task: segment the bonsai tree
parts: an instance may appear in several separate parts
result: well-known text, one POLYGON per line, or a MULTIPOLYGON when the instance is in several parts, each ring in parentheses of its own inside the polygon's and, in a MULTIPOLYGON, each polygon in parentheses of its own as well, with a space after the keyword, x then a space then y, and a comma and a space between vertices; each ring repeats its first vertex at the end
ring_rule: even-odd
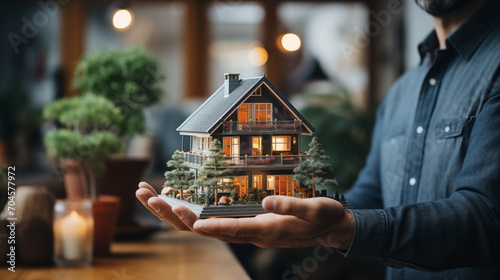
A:
POLYGON ((119 108, 123 121, 119 126, 118 133, 121 137, 144 133, 145 129, 145 121, 143 109, 159 101, 162 91, 159 83, 163 80, 165 76, 160 64, 155 56, 146 52, 140 46, 127 49, 119 49, 107 51, 99 49, 89 53, 80 60, 75 70, 75 77, 74 86, 82 92, 91 92, 109 99, 119 108))
POLYGON ((223 151, 219 140, 216 139, 211 142, 210 153, 207 160, 203 164, 203 168, 199 172, 200 178, 194 182, 198 186, 203 186, 208 188, 206 195, 206 204, 210 204, 210 192, 213 192, 215 196, 215 206, 218 202, 218 190, 223 189, 234 189, 235 186, 233 181, 232 170, 227 168, 227 163, 225 157, 226 157, 223 151))
POLYGON ((189 166, 184 162, 184 158, 182 154, 179 150, 176 150, 173 155, 171 160, 167 161, 167 166, 175 169, 165 172, 165 178, 168 180, 164 183, 164 187, 171 187, 175 189, 180 189, 180 199, 182 200, 184 199, 183 194, 183 186, 190 187, 193 183, 195 178, 194 173, 189 170, 189 166))
POLYGON ((309 145, 309 149, 306 156, 294 170, 295 175, 293 179, 299 181, 311 190, 314 198, 316 195, 316 185, 330 186, 332 189, 338 186, 338 184, 334 176, 331 165, 328 161, 329 157, 326 154, 324 150, 320 148, 321 144, 318 142, 317 137, 313 137, 313 138, 309 145))
POLYGON ((116 133, 122 119, 119 109, 112 104, 108 99, 91 94, 85 95, 62 99, 54 102, 46 106, 43 113, 44 118, 52 120, 57 120, 62 127, 48 132, 44 139, 44 143, 49 157, 57 160, 68 159, 72 159, 79 162, 80 173, 82 174, 83 186, 87 188, 88 192, 93 199, 97 199, 97 194, 95 178, 95 173, 103 170, 103 160, 112 155, 120 152, 123 146, 116 133))

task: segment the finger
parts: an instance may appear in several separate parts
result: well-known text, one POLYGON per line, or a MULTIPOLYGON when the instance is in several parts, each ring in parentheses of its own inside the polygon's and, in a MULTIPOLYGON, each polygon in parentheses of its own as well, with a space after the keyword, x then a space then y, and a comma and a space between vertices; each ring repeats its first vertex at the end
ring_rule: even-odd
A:
POLYGON ((175 205, 177 206, 172 207, 172 212, 178 217, 180 221, 184 223, 184 225, 193 230, 193 225, 198 219, 198 217, 191 211, 187 208, 183 206, 179 205, 175 205))
POLYGON ((217 235, 223 235, 233 237, 245 237, 268 236, 272 233, 273 225, 277 221, 269 214, 265 214, 252 218, 225 218, 213 219, 199 220, 194 223, 193 228, 196 231, 200 231, 208 234, 217 235), (260 216, 267 216, 268 217, 262 217, 260 216))
POLYGON ((148 200, 152 197, 156 197, 150 190, 146 189, 142 188, 144 189, 138 189, 136 192, 136 196, 138 199, 144 206, 145 207, 159 218, 161 219, 161 218, 158 213, 158 212, 151 208, 148 204, 148 200))
POLYGON ((161 220, 170 224, 179 230, 190 230, 178 217, 177 215, 173 213, 170 205, 161 199, 157 197, 152 197, 148 199, 147 203, 152 210, 152 212, 156 214, 161 220))
POLYGON ((150 192, 156 196, 157 196, 157 192, 151 185, 146 182, 140 182, 138 186, 141 189, 146 189, 150 191, 150 192))
POLYGON ((316 222, 325 220, 334 219, 337 215, 345 213, 344 212, 343 206, 335 200, 328 198, 316 198, 304 199, 282 196, 269 196, 264 199, 262 203, 263 208, 269 212, 284 215, 292 215, 298 217, 307 221, 316 223, 316 222))

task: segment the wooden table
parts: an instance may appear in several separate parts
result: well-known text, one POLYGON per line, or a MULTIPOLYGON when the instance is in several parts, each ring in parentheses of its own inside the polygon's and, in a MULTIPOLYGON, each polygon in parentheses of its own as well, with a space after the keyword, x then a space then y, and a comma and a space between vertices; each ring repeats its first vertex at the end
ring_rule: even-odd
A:
POLYGON ((250 279, 227 245, 219 241, 197 236, 189 232, 183 232, 172 230, 159 233, 153 239, 145 241, 117 242, 112 245, 112 255, 104 257, 95 258, 92 265, 87 267, 71 268, 46 267, 40 268, 16 267, 16 273, 9 272, 5 266, 0 266, 0 280, 46 280, 50 279, 61 280, 69 279, 74 280, 84 279, 89 280, 129 280, 152 279, 172 279, 176 280, 215 279, 221 280, 226 279, 250 279))

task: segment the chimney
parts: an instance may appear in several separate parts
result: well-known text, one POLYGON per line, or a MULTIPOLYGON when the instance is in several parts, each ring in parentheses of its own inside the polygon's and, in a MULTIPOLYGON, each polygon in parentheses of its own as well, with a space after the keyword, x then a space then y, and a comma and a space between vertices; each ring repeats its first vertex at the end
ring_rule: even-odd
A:
POLYGON ((240 81, 239 76, 240 74, 229 73, 225 73, 224 76, 224 96, 227 97, 229 96, 231 92, 235 90, 240 84, 241 80, 240 81))

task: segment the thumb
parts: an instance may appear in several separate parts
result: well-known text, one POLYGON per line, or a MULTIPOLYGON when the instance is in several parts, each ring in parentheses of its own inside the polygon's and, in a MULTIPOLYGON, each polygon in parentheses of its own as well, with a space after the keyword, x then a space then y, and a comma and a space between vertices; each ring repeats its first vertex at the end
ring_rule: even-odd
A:
POLYGON ((283 196, 269 196, 264 199, 262 203, 263 208, 269 212, 284 215, 293 215, 308 221, 328 220, 332 220, 344 213, 344 208, 340 203, 330 198, 313 198, 305 199, 283 196))

